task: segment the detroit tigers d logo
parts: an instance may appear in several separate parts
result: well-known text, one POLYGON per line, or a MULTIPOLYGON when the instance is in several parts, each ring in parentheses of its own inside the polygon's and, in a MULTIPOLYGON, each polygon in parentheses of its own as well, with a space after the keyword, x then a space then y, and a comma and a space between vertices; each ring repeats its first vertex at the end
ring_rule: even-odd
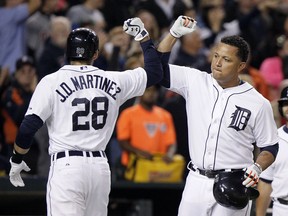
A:
POLYGON ((235 105, 236 109, 232 115, 232 117, 231 115, 232 120, 229 126, 227 127, 232 128, 233 128, 237 131, 244 130, 246 127, 249 119, 251 115, 251 111, 241 107, 235 105))

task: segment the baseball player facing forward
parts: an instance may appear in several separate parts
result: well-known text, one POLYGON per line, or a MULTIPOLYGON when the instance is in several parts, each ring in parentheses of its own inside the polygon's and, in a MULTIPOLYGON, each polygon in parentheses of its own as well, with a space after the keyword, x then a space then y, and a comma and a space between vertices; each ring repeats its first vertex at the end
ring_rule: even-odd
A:
POLYGON ((286 121, 286 123, 278 129, 279 138, 279 152, 273 164, 263 172, 262 172, 260 176, 260 180, 257 188, 259 189, 260 195, 256 201, 256 216, 265 216, 268 208, 270 204, 271 198, 273 202, 273 216, 284 216, 288 215, 288 189, 287 185, 288 177, 288 87, 285 87, 281 93, 281 97, 278 101, 278 106, 280 114, 286 121))
POLYGON ((196 21, 190 17, 179 16, 172 26, 168 35, 159 43, 158 50, 161 54, 164 76, 162 85, 183 96, 186 101, 186 109, 188 118, 189 144, 189 151, 191 160, 188 166, 190 170, 186 182, 178 212, 178 216, 229 215, 250 215, 251 201, 242 209, 235 209, 238 204, 233 204, 229 207, 224 207, 217 202, 213 195, 213 185, 215 176, 220 172, 228 172, 245 169, 243 185, 247 187, 256 187, 260 173, 274 162, 278 149, 278 143, 277 128, 273 118, 271 104, 249 84, 240 80, 238 75, 245 68, 249 53, 249 46, 241 37, 233 36, 222 38, 213 51, 211 67, 212 74, 200 71, 195 68, 186 67, 168 64, 170 52, 177 39, 185 34, 193 32, 196 27, 196 21), (252 156, 255 142, 261 151, 255 163, 252 156))
POLYGON ((95 32, 89 29, 81 28, 73 30, 68 37, 66 57, 70 64, 61 68, 56 72, 43 78, 37 86, 24 119, 19 130, 14 147, 14 152, 10 160, 11 168, 9 175, 11 183, 15 186, 25 186, 20 174, 22 170, 29 171, 29 168, 23 160, 23 156, 28 152, 32 138, 36 131, 46 122, 49 134, 49 153, 51 157, 51 164, 48 178, 46 199, 47 203, 47 215, 64 216, 70 215, 79 216, 107 216, 108 196, 110 192, 110 169, 104 151, 113 131, 120 105, 130 98, 142 95, 146 87, 153 85, 160 81, 163 76, 160 59, 140 18, 133 18, 124 22, 123 28, 128 34, 135 36, 135 40, 140 41, 144 54, 144 68, 139 68, 122 72, 103 71, 91 65, 98 55, 99 40, 95 32))

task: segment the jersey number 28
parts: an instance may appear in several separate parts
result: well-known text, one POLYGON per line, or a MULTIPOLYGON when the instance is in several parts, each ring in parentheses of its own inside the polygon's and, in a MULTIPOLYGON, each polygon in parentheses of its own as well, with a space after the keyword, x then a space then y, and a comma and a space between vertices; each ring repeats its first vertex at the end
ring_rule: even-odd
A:
POLYGON ((90 101, 86 98, 75 98, 72 102, 72 106, 84 105, 84 109, 80 111, 75 111, 72 116, 73 130, 73 131, 82 130, 90 130, 90 122, 85 120, 84 124, 79 124, 79 117, 87 117, 90 112, 90 107, 91 105, 92 114, 93 112, 91 119, 92 127, 96 130, 101 129, 105 126, 107 117, 108 108, 109 102, 108 104, 108 99, 105 97, 95 97, 90 101))

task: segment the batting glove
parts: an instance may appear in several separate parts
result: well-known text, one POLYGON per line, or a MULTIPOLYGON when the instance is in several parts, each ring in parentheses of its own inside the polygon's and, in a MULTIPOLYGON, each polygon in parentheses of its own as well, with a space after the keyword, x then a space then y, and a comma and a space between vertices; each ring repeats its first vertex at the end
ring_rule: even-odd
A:
POLYGON ((189 33, 191 33, 196 29, 196 25, 197 23, 193 18, 186 16, 179 16, 170 29, 170 32, 172 36, 176 38, 180 38, 180 37, 189 33))
POLYGON ((123 30, 128 34, 134 37, 134 40, 139 41, 140 41, 144 38, 149 35, 148 31, 145 29, 144 24, 141 20, 140 18, 136 17, 135 18, 131 18, 126 20, 123 25, 123 30))
POLYGON ((10 181, 15 187, 24 187, 25 185, 21 177, 20 172, 23 170, 27 172, 31 170, 23 160, 20 164, 19 164, 12 162, 11 157, 10 160, 11 168, 9 173, 10 181))
POLYGON ((257 184, 259 180, 259 177, 262 171, 262 169, 260 165, 256 163, 253 164, 245 169, 244 177, 245 179, 242 183, 244 186, 249 187, 255 187, 257 184))

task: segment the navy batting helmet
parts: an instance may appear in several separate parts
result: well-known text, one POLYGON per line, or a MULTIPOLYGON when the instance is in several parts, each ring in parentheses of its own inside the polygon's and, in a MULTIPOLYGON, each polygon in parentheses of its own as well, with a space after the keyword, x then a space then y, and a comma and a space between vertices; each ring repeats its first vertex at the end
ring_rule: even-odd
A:
POLYGON ((250 187, 248 188, 241 183, 244 181, 244 171, 233 171, 231 172, 222 172, 216 175, 214 182, 213 189, 213 195, 219 205, 233 209, 242 209, 248 204, 249 200, 254 199, 255 199, 259 196, 259 192, 255 189, 250 187))
POLYGON ((286 87, 281 91, 281 95, 279 100, 278 101, 278 108, 279 112, 282 117, 284 116, 283 111, 283 109, 282 109, 284 105, 284 104, 288 105, 288 87, 286 87))
POLYGON ((99 39, 97 35, 93 30, 86 28, 77 28, 72 31, 69 35, 67 39, 67 44, 66 57, 68 61, 73 60, 90 60, 98 49, 99 45, 99 39))

